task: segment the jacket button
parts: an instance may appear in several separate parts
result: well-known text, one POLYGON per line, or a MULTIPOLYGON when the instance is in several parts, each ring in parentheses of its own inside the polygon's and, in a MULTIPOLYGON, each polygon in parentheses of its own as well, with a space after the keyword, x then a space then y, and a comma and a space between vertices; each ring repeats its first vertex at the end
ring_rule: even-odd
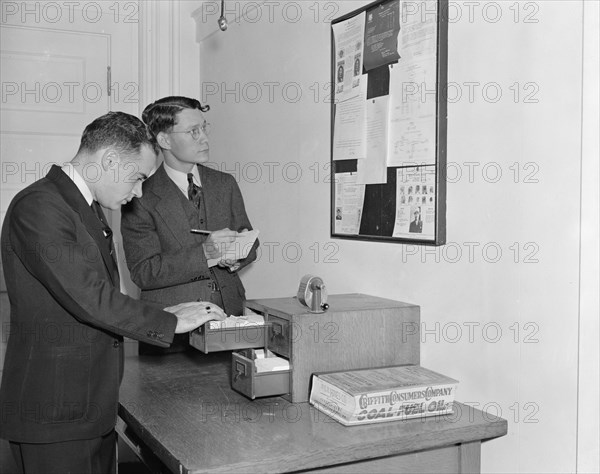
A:
POLYGON ((164 333, 157 333, 157 337, 161 339, 162 339, 164 335, 162 334, 164 333))
POLYGON ((154 337, 154 332, 152 330, 148 330, 150 331, 147 331, 147 336, 150 337, 154 337))
POLYGON ((116 339, 113 343, 113 347, 118 348, 120 346, 120 342, 117 340, 116 339))

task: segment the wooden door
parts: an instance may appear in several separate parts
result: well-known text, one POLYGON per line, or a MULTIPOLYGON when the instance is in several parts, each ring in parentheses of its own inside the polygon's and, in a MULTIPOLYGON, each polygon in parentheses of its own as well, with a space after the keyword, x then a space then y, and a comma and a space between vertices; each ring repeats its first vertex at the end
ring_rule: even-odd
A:
POLYGON ((77 150, 81 133, 86 125, 96 117, 109 111, 110 99, 107 93, 107 68, 109 64, 109 39, 108 35, 65 31, 25 26, 1 25, 1 57, 2 109, 0 117, 2 134, 0 163, 2 171, 1 206, 1 220, 11 200, 17 192, 46 174, 51 164, 63 164, 71 160, 77 150))

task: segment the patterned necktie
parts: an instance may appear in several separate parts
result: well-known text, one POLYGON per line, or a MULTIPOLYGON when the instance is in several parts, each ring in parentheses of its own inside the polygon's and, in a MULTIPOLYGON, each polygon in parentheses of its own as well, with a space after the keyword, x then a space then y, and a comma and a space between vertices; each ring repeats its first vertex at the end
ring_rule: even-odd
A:
POLYGON ((197 209, 200 207, 201 195, 201 188, 194 183, 193 178, 193 174, 188 172, 187 176, 188 180, 188 199, 193 202, 197 209))

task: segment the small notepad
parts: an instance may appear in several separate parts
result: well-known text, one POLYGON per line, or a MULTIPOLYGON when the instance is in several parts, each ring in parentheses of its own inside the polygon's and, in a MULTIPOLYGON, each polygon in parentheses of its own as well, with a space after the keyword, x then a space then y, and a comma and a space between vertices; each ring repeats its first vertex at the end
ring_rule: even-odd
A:
POLYGON ((259 232, 258 230, 252 230, 250 231, 242 232, 237 234, 236 239, 230 246, 229 248, 221 257, 207 260, 208 266, 211 267, 216 266, 222 260, 228 259, 231 260, 241 260, 247 257, 258 236, 259 232))

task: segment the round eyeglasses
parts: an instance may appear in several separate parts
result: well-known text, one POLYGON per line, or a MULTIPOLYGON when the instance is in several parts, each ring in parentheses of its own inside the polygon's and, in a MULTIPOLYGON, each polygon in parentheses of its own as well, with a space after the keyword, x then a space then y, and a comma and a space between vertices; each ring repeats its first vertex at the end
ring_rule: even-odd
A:
POLYGON ((200 127, 195 127, 189 130, 183 131, 172 131, 168 133, 189 133, 192 138, 192 139, 196 141, 200 139, 201 135, 201 132, 208 136, 210 132, 210 123, 209 123, 205 121, 200 127))

